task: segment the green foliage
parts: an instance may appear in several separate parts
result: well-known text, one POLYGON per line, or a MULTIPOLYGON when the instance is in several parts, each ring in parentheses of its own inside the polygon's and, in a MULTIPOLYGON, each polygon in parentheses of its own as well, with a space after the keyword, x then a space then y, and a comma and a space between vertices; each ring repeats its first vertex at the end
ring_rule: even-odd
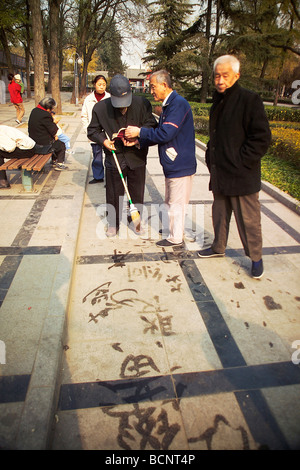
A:
POLYGON ((209 140, 209 136, 196 131, 195 133, 196 139, 200 140, 202 143, 207 144, 209 140))
POLYGON ((187 68, 191 69, 196 68, 195 62, 191 51, 189 45, 182 47, 182 39, 181 35, 183 30, 188 27, 187 18, 193 13, 193 9, 188 0, 158 0, 149 4, 156 7, 150 15, 148 23, 155 28, 157 35, 157 39, 152 40, 146 51, 146 56, 143 60, 152 64, 152 69, 156 70, 164 68, 168 70, 173 78, 178 81, 182 76, 186 76, 187 68))
POLYGON ((266 113, 269 120, 270 121, 280 121, 299 122, 300 120, 300 109, 277 106, 265 106, 266 113))
POLYGON ((300 130, 300 122, 279 121, 278 121, 269 121, 270 128, 278 128, 291 129, 300 130))
POLYGON ((263 157, 261 166, 262 170, 262 179, 272 184, 283 191, 287 193, 294 198, 300 201, 300 169, 291 162, 288 162, 276 156, 270 155, 269 153, 263 157))
POLYGON ((101 41, 97 50, 100 60, 99 66, 98 70, 107 70, 110 77, 120 73, 123 74, 125 70, 124 64, 122 62, 121 57, 122 53, 121 48, 122 41, 120 33, 117 30, 115 21, 113 21, 111 25, 101 41))
POLYGON ((211 108, 211 104, 207 103, 202 103, 190 102, 190 105, 192 109, 194 117, 195 116, 209 116, 210 108, 211 108))
POLYGON ((0 3, 0 26, 6 30, 10 31, 9 30, 16 26, 22 26, 25 22, 25 13, 24 2, 21 0, 12 0, 8 2, 2 0, 0 3))
POLYGON ((272 130, 272 144, 270 148, 268 153, 281 159, 291 162, 300 170, 300 131, 295 129, 278 128, 274 127, 272 130))
POLYGON ((193 117, 194 119, 194 124, 196 134, 197 132, 208 136, 209 134, 209 117, 207 116, 200 116, 194 115, 193 117))

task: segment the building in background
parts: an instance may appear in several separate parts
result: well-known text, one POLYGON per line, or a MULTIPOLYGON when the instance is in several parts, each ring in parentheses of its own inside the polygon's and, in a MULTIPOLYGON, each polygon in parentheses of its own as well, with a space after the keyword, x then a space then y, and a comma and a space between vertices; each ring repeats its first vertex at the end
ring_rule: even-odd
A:
MULTIPOLYGON (((9 96, 7 91, 8 81, 7 76, 9 72, 8 69, 6 56, 4 51, 0 50, 0 104, 5 104, 9 96), (3 90, 7 90, 4 93, 3 90)), ((27 88, 26 73, 26 63, 25 58, 16 54, 10 53, 13 69, 12 73, 21 75, 22 82, 24 83, 25 89, 27 88)))
POLYGON ((147 73, 146 69, 133 69, 129 68, 125 71, 125 75, 128 79, 134 92, 146 92, 149 84, 149 82, 147 78, 147 73))

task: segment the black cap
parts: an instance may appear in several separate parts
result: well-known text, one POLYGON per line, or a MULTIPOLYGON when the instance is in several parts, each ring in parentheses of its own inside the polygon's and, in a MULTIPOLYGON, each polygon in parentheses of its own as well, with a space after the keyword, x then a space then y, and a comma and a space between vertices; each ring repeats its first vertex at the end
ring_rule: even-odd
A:
POLYGON ((111 81, 110 84, 111 102, 114 107, 119 108, 124 108, 130 106, 132 101, 132 92, 130 84, 128 79, 122 75, 119 74, 114 76, 111 81))

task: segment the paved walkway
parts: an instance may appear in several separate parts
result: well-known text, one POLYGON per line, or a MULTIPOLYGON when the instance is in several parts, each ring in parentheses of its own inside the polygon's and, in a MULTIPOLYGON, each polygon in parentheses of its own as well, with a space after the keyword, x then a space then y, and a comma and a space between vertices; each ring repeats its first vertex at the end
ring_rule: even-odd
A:
MULTIPOLYGON (((268 185, 261 192, 265 274, 261 280, 253 280, 249 274, 251 262, 244 255, 233 219, 225 258, 205 260, 197 257, 197 250, 212 241, 211 207, 212 197, 208 190, 208 175, 201 146, 197 148, 198 167, 187 217, 185 248, 158 248, 155 244, 159 237, 159 212, 163 213, 164 180, 155 147, 151 148, 148 159, 144 217, 146 235, 139 238, 123 223, 118 237, 107 239, 105 235, 105 185, 89 185, 91 150, 81 127, 79 109, 64 100, 62 122, 76 152, 69 159, 69 171, 56 173, 49 167, 36 181, 34 193, 23 193, 19 171, 10 171, 11 189, 1 191, 0 278, 1 282, 0 337, 0 449, 78 449, 131 450, 266 449, 300 449, 299 369, 300 319, 300 220, 295 208, 295 201, 268 185)), ((0 104, 0 123, 14 126, 14 107, 0 104)), ((25 103, 27 118, 34 104, 32 100, 25 103)))

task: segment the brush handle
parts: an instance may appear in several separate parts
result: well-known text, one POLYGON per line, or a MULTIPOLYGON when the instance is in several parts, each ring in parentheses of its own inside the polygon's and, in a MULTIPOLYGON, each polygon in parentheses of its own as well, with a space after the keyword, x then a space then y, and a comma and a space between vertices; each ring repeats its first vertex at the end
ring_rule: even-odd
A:
POLYGON ((125 190, 130 204, 133 204, 131 198, 126 184, 124 178, 122 171, 120 166, 116 155, 114 151, 112 149, 112 153, 117 167, 119 173, 125 190))

